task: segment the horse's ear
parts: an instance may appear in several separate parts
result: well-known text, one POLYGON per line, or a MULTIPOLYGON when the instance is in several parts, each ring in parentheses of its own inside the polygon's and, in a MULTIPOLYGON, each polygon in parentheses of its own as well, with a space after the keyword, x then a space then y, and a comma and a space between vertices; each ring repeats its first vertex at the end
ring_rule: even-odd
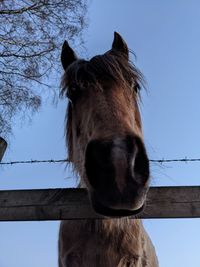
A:
POLYGON ((72 48, 71 48, 66 40, 65 40, 62 47, 61 58, 61 62, 64 69, 65 71, 69 65, 76 60, 77 60, 77 57, 75 53, 72 48))
POLYGON ((126 43, 120 35, 119 33, 115 32, 114 33, 114 39, 112 45, 112 49, 114 50, 118 50, 120 52, 124 53, 124 54, 128 59, 128 56, 129 52, 128 47, 126 43))

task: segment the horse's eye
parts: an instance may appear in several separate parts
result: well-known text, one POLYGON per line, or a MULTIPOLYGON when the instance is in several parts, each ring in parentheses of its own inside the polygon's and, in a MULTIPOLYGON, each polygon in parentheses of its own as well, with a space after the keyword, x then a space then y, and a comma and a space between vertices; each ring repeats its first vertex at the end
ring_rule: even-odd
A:
POLYGON ((70 86, 69 88, 68 86, 67 94, 66 94, 68 98, 71 102, 75 102, 79 96, 80 95, 80 91, 81 91, 79 87, 77 86, 70 86))
POLYGON ((134 87, 135 92, 138 93, 141 89, 140 85, 137 83, 136 83, 134 87))
POLYGON ((141 89, 140 85, 137 81, 133 80, 131 82, 131 89, 137 93, 141 90, 141 89))

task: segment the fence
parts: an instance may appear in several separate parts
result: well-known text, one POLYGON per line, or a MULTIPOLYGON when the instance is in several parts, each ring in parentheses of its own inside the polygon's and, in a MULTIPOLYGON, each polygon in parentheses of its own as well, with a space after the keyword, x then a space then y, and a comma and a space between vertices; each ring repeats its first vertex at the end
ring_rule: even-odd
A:
POLYGON ((0 139, 0 163, 2 159, 4 154, 7 147, 7 143, 1 136, 0 139))
MULTIPOLYGON (((18 221, 49 220, 81 219, 85 218, 101 218, 101 216, 94 213, 91 207, 88 199, 86 190, 82 189, 46 189, 42 190, 22 190, 0 191, 0 221, 18 221)), ((200 217, 200 187, 196 186, 192 186, 190 187, 153 187, 149 189, 147 204, 144 211, 140 216, 140 218, 194 218, 200 217)))
MULTIPOLYGON (((86 190, 84 189, 42 189, 38 190, 0 190, 0 221, 20 221, 51 220, 82 219, 96 218, 97 219, 102 217, 94 212, 90 205, 86 190)), ((144 212, 139 215, 140 218, 200 218, 200 186, 188 186, 186 187, 151 187, 147 197, 147 203, 144 212)), ((6 142, 0 137, 0 160, 1 160, 6 149, 6 142)))

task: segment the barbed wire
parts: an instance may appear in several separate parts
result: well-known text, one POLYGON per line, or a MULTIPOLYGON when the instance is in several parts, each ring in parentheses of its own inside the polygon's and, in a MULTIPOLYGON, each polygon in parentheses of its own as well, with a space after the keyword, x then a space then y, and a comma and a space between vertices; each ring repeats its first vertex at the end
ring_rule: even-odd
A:
POLYGON ((33 164, 37 163, 35 164, 44 163, 58 163, 69 162, 69 160, 67 159, 60 159, 56 160, 51 159, 47 160, 28 160, 16 161, 4 162, 0 162, 0 165, 7 165, 22 164, 33 164))
MULTIPOLYGON (((4 162, 0 162, 0 165, 7 165, 24 164, 31 164, 48 163, 62 163, 66 162, 70 163, 71 162, 67 159, 59 159, 55 160, 51 159, 46 159, 48 160, 27 160, 4 162)), ((184 157, 186 158, 168 159, 150 159, 149 162, 154 163, 161 163, 159 164, 168 163, 172 163, 176 162, 183 163, 196 162, 200 162, 200 158, 190 158, 184 157)))
POLYGON ((185 163, 192 162, 200 162, 200 158, 190 158, 184 157, 186 158, 172 159, 156 159, 149 160, 149 162, 158 163, 162 163, 160 164, 164 163, 168 163, 179 162, 185 163))

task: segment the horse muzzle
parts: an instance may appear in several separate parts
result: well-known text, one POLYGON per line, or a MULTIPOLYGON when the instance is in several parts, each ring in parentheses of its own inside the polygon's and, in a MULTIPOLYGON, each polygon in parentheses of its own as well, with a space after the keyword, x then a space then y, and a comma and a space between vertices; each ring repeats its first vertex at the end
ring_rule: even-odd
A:
POLYGON ((143 143, 139 137, 132 135, 128 135, 124 137, 114 137, 107 139, 97 139, 90 141, 86 149, 85 162, 85 166, 88 188, 93 208, 96 212, 106 216, 128 216, 136 214, 142 211, 148 189, 149 171, 149 163, 143 143))

